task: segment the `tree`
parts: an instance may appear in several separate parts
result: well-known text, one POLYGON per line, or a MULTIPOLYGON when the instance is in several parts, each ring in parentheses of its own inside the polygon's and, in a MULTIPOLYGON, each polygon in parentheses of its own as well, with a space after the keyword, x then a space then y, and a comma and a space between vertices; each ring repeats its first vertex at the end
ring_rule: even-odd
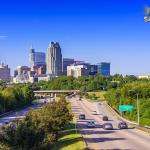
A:
POLYGON ((28 149, 37 150, 45 150, 50 149, 51 145, 55 143, 57 141, 58 137, 58 132, 63 129, 66 124, 71 120, 72 120, 72 116, 68 107, 68 104, 64 97, 61 97, 59 101, 57 102, 53 102, 45 106, 38 110, 31 111, 27 113, 25 119, 14 125, 10 125, 3 129, 3 132, 0 133, 6 133, 4 134, 0 134, 0 144, 5 144, 13 148, 13 149, 30 150, 28 149))

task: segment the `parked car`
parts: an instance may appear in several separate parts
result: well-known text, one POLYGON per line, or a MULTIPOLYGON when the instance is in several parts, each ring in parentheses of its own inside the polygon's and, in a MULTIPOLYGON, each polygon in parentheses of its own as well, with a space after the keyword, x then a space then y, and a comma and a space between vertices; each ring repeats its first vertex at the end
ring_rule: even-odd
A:
POLYGON ((95 128, 96 126, 94 121, 88 121, 87 123, 87 127, 90 128, 95 128))
POLYGON ((108 117, 107 116, 103 116, 102 120, 104 121, 108 121, 108 117))
POLYGON ((118 128, 121 129, 127 129, 128 127, 127 123, 125 122, 121 122, 118 124, 118 128))
POLYGON ((110 123, 106 123, 104 124, 103 125, 103 129, 106 130, 113 130, 113 125, 110 123))
POLYGON ((84 120, 85 120, 85 114, 80 114, 79 117, 79 119, 84 120))
POLYGON ((92 111, 92 115, 97 115, 97 112, 96 111, 92 111))

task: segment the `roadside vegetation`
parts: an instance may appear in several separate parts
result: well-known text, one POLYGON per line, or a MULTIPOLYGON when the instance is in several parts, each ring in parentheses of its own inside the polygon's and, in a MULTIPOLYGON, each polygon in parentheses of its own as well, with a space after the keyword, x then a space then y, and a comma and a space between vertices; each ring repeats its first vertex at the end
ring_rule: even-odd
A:
POLYGON ((105 95, 105 97, 108 102, 113 108, 119 112, 119 105, 130 105, 134 106, 134 110, 129 112, 123 112, 122 115, 128 119, 137 122, 137 93, 138 95, 139 102, 140 116, 140 125, 145 126, 150 126, 150 81, 148 80, 138 81, 130 83, 127 83, 125 84, 121 87, 116 89, 112 89, 108 91, 105 95))
POLYGON ((106 91, 110 89, 117 89, 115 88, 120 87, 124 84, 128 82, 130 82, 138 80, 135 76, 127 76, 123 77, 122 75, 115 74, 117 75, 112 76, 108 76, 108 77, 98 75, 94 76, 82 76, 78 78, 69 77, 65 76, 60 76, 62 77, 55 78, 47 82, 48 81, 40 81, 39 83, 35 83, 34 86, 37 88, 35 89, 48 90, 79 90, 83 92, 91 92, 102 91, 106 91))
POLYGON ((95 92, 87 92, 86 97, 88 99, 91 101, 101 101, 105 99, 104 96, 106 92, 107 91, 99 91, 95 92))
POLYGON ((33 101, 34 97, 34 95, 32 85, 28 84, 16 85, 7 86, 5 82, 1 81, 0 84, 0 114, 20 108, 26 105, 31 103, 33 101))
POLYGON ((67 105, 68 105, 64 97, 61 97, 59 101, 50 103, 47 105, 38 110, 35 110, 31 111, 26 115, 25 119, 9 124, 11 125, 4 126, 0 135, 0 144, 3 146, 7 147, 12 150, 47 150, 52 149, 53 145, 58 141, 63 129, 65 129, 66 125, 72 120, 72 115, 69 110, 67 105))
POLYGON ((119 112, 119 105, 133 105, 135 109, 131 112, 123 112, 123 116, 131 120, 136 121, 137 121, 136 100, 136 94, 139 93, 140 111, 140 125, 145 125, 150 126, 150 89, 149 91, 150 84, 150 80, 148 79, 139 79, 135 76, 131 75, 122 77, 124 76, 117 74, 113 76, 108 76, 108 77, 96 75, 97 76, 82 76, 78 78, 68 77, 64 76, 57 78, 54 79, 48 82, 42 81, 35 85, 39 88, 45 90, 79 90, 82 92, 78 94, 92 101, 99 101, 103 99, 107 100, 112 107, 117 111, 119 112), (133 92, 128 92, 131 91, 133 92))
POLYGON ((52 149, 53 150, 59 150, 57 149, 62 150, 84 150, 88 149, 86 147, 85 141, 84 143, 83 138, 80 133, 76 131, 75 126, 75 125, 76 124, 70 123, 66 125, 64 130, 62 131, 60 135, 57 143, 56 143, 52 149))

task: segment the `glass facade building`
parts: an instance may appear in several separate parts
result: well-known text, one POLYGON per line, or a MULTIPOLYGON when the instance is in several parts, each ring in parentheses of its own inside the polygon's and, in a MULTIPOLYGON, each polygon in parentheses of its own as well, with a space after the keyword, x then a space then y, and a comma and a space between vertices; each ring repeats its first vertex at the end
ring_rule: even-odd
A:
POLYGON ((67 75, 67 66, 71 66, 69 65, 74 64, 74 59, 67 58, 63 58, 63 75, 67 75))
POLYGON ((106 62, 100 62, 102 63, 98 63, 97 66, 98 74, 101 75, 106 76, 110 76, 110 63, 106 62))
POLYGON ((31 69, 32 68, 35 66, 39 66, 46 65, 46 57, 44 52, 35 52, 35 51, 32 47, 30 50, 29 61, 31 69))

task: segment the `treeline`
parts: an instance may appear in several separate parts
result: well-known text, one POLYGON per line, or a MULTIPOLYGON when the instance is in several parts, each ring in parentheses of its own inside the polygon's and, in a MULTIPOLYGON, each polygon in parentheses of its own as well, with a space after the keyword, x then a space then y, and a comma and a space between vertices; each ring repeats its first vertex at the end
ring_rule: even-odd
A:
POLYGON ((124 84, 121 88, 113 89, 109 90, 105 95, 106 100, 107 100, 112 107, 118 111, 119 107, 119 105, 133 105, 135 109, 133 111, 129 112, 122 112, 123 116, 129 119, 137 122, 137 95, 139 100, 140 116, 140 125, 146 126, 144 125, 150 126, 150 81, 148 80, 144 80, 142 81, 137 81, 130 83, 128 83, 124 84))
POLYGON ((117 75, 112 76, 108 76, 108 77, 98 75, 94 76, 82 76, 78 78, 76 78, 64 76, 56 78, 53 79, 47 82, 45 81, 41 81, 35 85, 40 88, 38 89, 47 90, 73 90, 90 91, 108 90, 110 89, 120 87, 124 84, 128 82, 132 82, 138 80, 137 77, 133 76, 127 76, 123 77, 122 75, 115 74, 117 75))
POLYGON ((34 110, 28 113, 27 114, 24 120, 17 121, 17 120, 11 124, 3 128, 0 135, 0 147, 10 150, 50 150, 53 146, 53 145, 57 143, 58 137, 60 136, 61 132, 64 128, 72 119, 72 114, 71 114, 69 109, 68 104, 65 99, 65 97, 61 97, 59 101, 50 103, 47 105, 38 110, 34 110))
POLYGON ((9 86, 5 84, 7 83, 1 81, 0 84, 0 114, 13 110, 17 108, 19 108, 27 104, 31 103, 34 98, 34 95, 32 85, 28 84, 22 85, 13 85, 9 86))

